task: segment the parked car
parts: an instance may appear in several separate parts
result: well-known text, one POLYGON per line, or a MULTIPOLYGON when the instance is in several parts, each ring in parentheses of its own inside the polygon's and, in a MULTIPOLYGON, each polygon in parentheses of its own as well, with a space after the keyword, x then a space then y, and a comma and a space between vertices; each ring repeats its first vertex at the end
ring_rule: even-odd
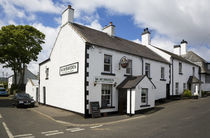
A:
POLYGON ((8 96, 8 93, 5 88, 1 87, 0 88, 0 96, 8 96))
POLYGON ((18 107, 23 106, 27 106, 34 107, 35 106, 35 102, 33 98, 33 96, 32 98, 29 94, 25 93, 16 93, 15 97, 14 98, 14 104, 18 107))

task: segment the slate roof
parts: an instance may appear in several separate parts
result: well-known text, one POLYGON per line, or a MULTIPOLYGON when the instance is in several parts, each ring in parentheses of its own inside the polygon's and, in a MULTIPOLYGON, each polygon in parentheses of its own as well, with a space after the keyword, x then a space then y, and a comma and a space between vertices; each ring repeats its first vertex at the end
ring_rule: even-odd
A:
MULTIPOLYGON (((117 89, 132 89, 136 87, 144 78, 145 76, 146 78, 146 75, 143 75, 139 76, 129 76, 117 86, 117 89)), ((153 85, 155 87, 154 83, 149 79, 153 85)))
POLYGON ((210 74, 210 72, 207 68, 207 63, 209 62, 206 61, 201 57, 192 51, 188 51, 187 54, 183 55, 183 57, 193 62, 201 67, 201 73, 206 73, 210 74))
POLYGON ((96 30, 74 23, 70 23, 70 24, 76 32, 78 32, 88 43, 101 47, 118 51, 134 55, 161 62, 169 64, 169 62, 151 50, 145 46, 119 37, 115 36, 109 36, 108 34, 101 31, 96 30))
POLYGON ((173 53, 166 50, 164 50, 160 48, 153 46, 156 48, 170 55, 171 55, 171 57, 180 61, 190 64, 198 66, 199 65, 195 64, 192 62, 186 59, 181 56, 179 56, 173 53))
POLYGON ((194 76, 190 76, 188 80, 189 85, 190 84, 195 83, 203 83, 203 82, 199 80, 199 79, 194 76))

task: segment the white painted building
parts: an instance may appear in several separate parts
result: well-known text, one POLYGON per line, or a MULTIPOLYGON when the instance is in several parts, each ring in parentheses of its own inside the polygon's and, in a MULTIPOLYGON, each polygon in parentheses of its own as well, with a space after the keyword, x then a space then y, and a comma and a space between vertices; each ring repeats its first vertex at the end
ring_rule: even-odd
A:
POLYGON ((158 54, 169 62, 170 62, 170 69, 169 67, 170 73, 170 77, 169 75, 170 81, 170 93, 171 94, 167 93, 168 98, 170 96, 180 95, 183 93, 184 89, 190 89, 193 95, 198 95, 200 90, 201 81, 199 79, 199 66, 190 61, 189 61, 182 57, 182 55, 185 55, 187 50, 187 41, 185 41, 183 40, 180 45, 178 45, 174 46, 174 53, 161 49, 152 45, 151 42, 150 33, 147 27, 142 34, 142 44, 145 45, 152 50, 158 54), (192 81, 193 79, 193 83, 192 81))
POLYGON ((90 102, 99 102, 101 113, 108 112, 115 112, 119 111, 122 113, 133 114, 138 110, 154 107, 155 98, 156 99, 166 98, 166 89, 169 84, 169 67, 170 63, 162 57, 157 54, 144 45, 138 44, 115 36, 115 26, 111 23, 105 27, 103 31, 99 31, 77 24, 73 22, 74 12, 70 5, 62 14, 62 24, 51 53, 49 59, 40 63, 40 83, 39 102, 45 104, 68 110, 82 114, 87 117, 90 113, 90 102), (135 85, 131 83, 135 81, 135 85))
MULTIPOLYGON (((25 71, 24 80, 24 84, 25 86, 29 78, 30 79, 37 79, 37 76, 31 72, 31 71, 26 68, 25 71)), ((14 85, 15 82, 14 75, 10 75, 12 76, 8 77, 8 88, 10 89, 13 83, 14 85)), ((20 74, 17 74, 16 84, 18 84, 20 78, 20 74)))
POLYGON ((186 54, 182 55, 182 56, 195 64, 198 64, 196 65, 200 66, 200 72, 199 70, 200 75, 200 79, 203 83, 202 84, 201 90, 205 91, 210 92, 210 63, 209 63, 202 58, 198 55, 192 51, 187 51, 186 54))
POLYGON ((38 101, 39 96, 37 95, 39 94, 38 91, 39 85, 38 80, 34 79, 28 79, 27 83, 26 84, 26 88, 25 92, 31 95, 35 101, 38 101))

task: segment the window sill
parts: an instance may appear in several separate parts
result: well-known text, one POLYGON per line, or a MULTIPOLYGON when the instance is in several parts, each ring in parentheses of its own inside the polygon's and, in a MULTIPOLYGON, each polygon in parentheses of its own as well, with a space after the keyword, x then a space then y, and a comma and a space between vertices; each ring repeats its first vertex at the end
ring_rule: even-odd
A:
POLYGON ((105 72, 101 72, 101 75, 106 75, 115 76, 115 74, 113 73, 105 72))
POLYGON ((99 109, 112 109, 116 107, 113 106, 109 106, 111 107, 102 107, 99 109))
POLYGON ((127 77, 132 76, 131 74, 125 74, 123 75, 127 77))
POLYGON ((160 79, 160 81, 166 81, 166 79, 160 79))
POLYGON ((179 73, 179 75, 183 75, 183 73, 179 73))
POLYGON ((139 107, 150 107, 150 105, 142 105, 139 107))

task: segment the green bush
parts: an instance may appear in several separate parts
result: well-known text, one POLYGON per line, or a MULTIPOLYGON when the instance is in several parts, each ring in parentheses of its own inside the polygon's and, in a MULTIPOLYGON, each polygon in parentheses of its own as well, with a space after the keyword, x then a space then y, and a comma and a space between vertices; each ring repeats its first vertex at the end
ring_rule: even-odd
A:
POLYGON ((207 92, 202 90, 201 91, 201 96, 203 97, 207 96, 207 92))
POLYGON ((183 97, 191 97, 192 95, 191 91, 189 90, 184 90, 183 95, 183 97))

